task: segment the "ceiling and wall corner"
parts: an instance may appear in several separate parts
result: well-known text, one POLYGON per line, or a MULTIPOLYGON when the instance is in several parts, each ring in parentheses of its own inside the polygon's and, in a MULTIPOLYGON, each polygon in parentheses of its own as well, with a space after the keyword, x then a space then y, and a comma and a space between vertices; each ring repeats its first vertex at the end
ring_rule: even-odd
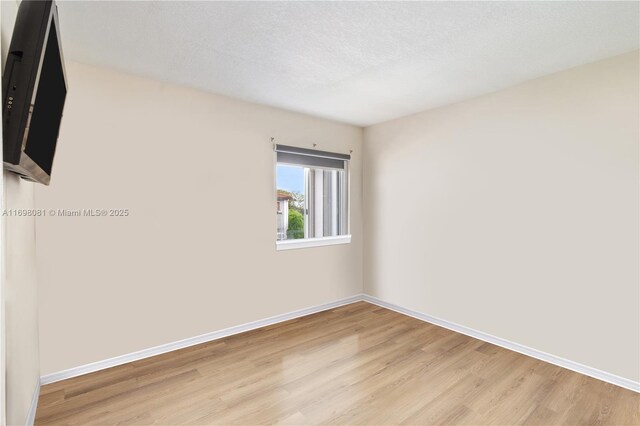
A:
POLYGON ((236 98, 363 126, 373 124, 502 89, 540 76, 637 49, 639 2, 143 2, 65 1, 58 4, 66 58, 187 86, 236 98))

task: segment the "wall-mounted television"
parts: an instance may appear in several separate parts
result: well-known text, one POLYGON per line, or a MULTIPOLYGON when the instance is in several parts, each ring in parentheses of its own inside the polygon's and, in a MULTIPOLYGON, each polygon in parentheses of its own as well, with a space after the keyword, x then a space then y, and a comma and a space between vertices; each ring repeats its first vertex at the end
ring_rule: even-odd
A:
POLYGON ((19 174, 22 178, 48 185, 50 181, 52 168, 67 90, 67 83, 61 46, 59 23, 56 4, 50 0, 23 0, 19 7, 2 79, 3 113, 3 156, 4 168, 19 174))

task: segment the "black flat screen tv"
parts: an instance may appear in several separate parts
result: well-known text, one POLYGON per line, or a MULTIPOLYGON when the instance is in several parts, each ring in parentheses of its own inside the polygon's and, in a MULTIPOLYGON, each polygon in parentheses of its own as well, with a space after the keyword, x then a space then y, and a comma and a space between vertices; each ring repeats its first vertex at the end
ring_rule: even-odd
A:
POLYGON ((67 90, 67 83, 61 46, 59 23, 56 4, 50 0, 23 0, 19 7, 2 79, 3 113, 3 156, 4 168, 17 173, 25 179, 49 185, 53 163, 67 90))

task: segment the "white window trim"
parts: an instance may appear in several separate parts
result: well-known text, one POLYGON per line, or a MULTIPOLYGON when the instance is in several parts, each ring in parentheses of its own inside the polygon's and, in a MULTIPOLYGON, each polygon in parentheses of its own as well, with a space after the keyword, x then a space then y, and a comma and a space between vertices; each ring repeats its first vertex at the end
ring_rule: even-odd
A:
POLYGON ((307 248, 312 247, 327 246, 332 245, 347 244, 351 242, 351 235, 342 235, 338 236, 334 236, 317 238, 312 238, 288 240, 284 240, 276 241, 276 251, 307 248))

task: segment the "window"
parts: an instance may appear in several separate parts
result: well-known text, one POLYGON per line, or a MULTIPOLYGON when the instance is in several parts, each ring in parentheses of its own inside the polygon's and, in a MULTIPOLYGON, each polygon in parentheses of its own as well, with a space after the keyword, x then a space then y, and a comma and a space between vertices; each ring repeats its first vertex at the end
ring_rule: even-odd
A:
POLYGON ((277 214, 276 237, 278 250, 344 243, 350 242, 349 225, 348 170, 350 155, 340 154, 281 145, 275 146, 277 160, 276 173, 276 208, 277 214))

